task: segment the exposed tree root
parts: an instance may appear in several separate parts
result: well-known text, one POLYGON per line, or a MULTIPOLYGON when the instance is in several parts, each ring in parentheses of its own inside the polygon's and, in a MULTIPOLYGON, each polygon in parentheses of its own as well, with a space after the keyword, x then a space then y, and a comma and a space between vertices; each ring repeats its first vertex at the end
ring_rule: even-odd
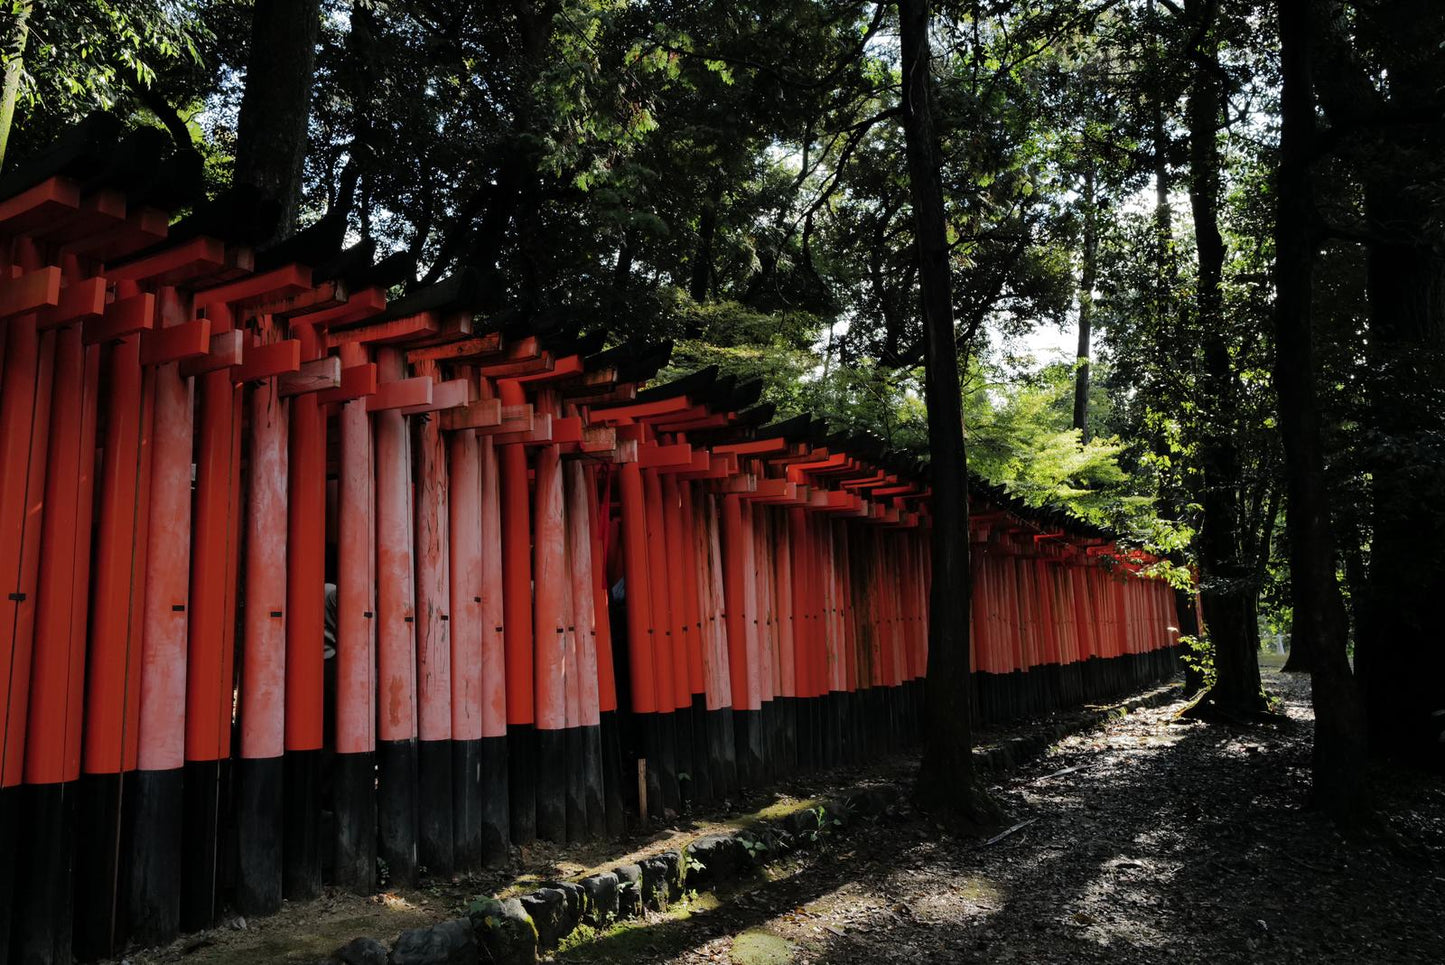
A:
POLYGON ((1265 707, 1260 709, 1243 711, 1225 708, 1212 698, 1211 691, 1205 691, 1174 715, 1176 720, 1193 720, 1207 723, 1241 727, 1250 727, 1264 724, 1279 723, 1284 719, 1282 715, 1265 707))

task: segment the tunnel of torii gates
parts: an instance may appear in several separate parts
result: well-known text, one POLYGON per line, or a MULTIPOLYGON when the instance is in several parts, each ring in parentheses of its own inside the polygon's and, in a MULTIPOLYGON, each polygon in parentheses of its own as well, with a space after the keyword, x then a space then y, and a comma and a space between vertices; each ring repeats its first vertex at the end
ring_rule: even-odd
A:
MULTIPOLYGON (((666 344, 609 347, 565 324, 544 326, 479 315, 476 280, 466 273, 387 303, 399 266, 325 222, 263 250, 267 205, 239 192, 171 217, 199 194, 194 159, 165 153, 165 136, 92 117, 0 185, 0 582, 0 962, 91 958, 213 924, 224 906, 259 915, 332 884, 367 892, 377 887, 379 858, 394 882, 502 861, 510 843, 620 835, 644 799, 653 813, 722 798, 782 774, 865 759, 906 743, 920 730, 929 587, 927 467, 805 417, 776 422, 753 385, 707 371, 644 388, 669 356, 666 344), (327 583, 335 588, 334 657, 326 639, 327 583)), ((1149 558, 1118 549, 1107 534, 976 486, 972 498, 974 713, 989 722, 1114 695, 1174 671, 1173 591, 1140 573, 1149 558)))

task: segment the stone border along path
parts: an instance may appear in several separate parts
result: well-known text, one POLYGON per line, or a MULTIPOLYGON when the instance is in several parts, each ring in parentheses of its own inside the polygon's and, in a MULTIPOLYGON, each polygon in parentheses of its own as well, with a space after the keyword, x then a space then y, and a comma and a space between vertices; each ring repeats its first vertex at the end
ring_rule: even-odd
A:
MULTIPOLYGON (((765 821, 732 833, 705 833, 677 849, 662 851, 574 881, 551 881, 520 897, 483 897, 472 903, 468 916, 402 932, 391 949, 371 937, 355 939, 316 965, 434 965, 535 965, 539 953, 551 951, 581 924, 601 931, 618 922, 642 916, 645 911, 665 911, 688 891, 703 893, 750 876, 763 866, 885 813, 903 794, 896 784, 871 784, 823 798, 773 821, 765 821)), ((980 769, 1000 773, 1041 755, 1055 742, 1071 734, 1092 730, 1114 718, 1178 699, 1178 684, 1170 683, 1116 704, 1041 722, 1027 732, 975 748, 975 760, 980 769)))

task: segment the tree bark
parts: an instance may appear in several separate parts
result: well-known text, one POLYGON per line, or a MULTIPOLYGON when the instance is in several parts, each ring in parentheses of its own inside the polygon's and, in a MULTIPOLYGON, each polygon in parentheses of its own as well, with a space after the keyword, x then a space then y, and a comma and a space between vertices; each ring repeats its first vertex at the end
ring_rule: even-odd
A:
POLYGON ((1324 478, 1324 462, 1314 390, 1311 303, 1315 213, 1310 165, 1314 136, 1314 108, 1308 40, 1313 0, 1280 0, 1279 19, 1283 75, 1281 144, 1276 231, 1276 350, 1275 379, 1286 468, 1291 581, 1296 637, 1306 636, 1313 656, 1312 698, 1316 717, 1312 767, 1315 803, 1346 827, 1368 819, 1372 809, 1364 777, 1365 737, 1362 707, 1346 653, 1348 622, 1335 571, 1335 548, 1324 478))
POLYGON ((179 152, 195 152, 196 148, 190 130, 174 106, 169 103, 160 93, 137 77, 132 80, 131 86, 137 97, 156 117, 166 128, 179 152))
POLYGON ((712 286, 713 247, 717 222, 717 200, 710 200, 704 206, 700 215, 698 236, 694 255, 688 291, 693 301, 700 304, 706 301, 712 286))
POLYGON ((1198 257, 1198 276, 1196 302, 1204 365, 1203 396, 1205 423, 1200 444, 1204 519, 1200 543, 1203 615, 1215 652, 1216 681, 1205 700, 1228 716, 1248 716, 1266 709, 1258 667, 1257 626, 1252 625, 1254 586, 1252 568, 1240 553, 1239 486, 1240 474, 1236 435, 1237 391, 1224 330, 1222 278, 1227 249, 1219 229, 1220 158, 1216 139, 1224 97, 1217 71, 1217 37, 1218 0, 1191 0, 1188 7, 1197 38, 1188 108, 1191 171, 1189 189, 1198 257))
MULTIPOLYGON (((353 4, 346 46, 348 61, 347 87, 352 107, 352 144, 348 166, 354 174, 353 190, 359 188, 358 220, 363 239, 371 236, 371 185, 374 167, 373 93, 376 89, 380 53, 377 37, 374 7, 362 4, 353 4)), ((349 212, 352 205, 352 195, 343 186, 338 192, 349 212)))
POLYGON ((1445 645, 1440 640, 1435 605, 1445 594, 1445 520, 1439 508, 1440 493, 1445 492, 1445 470, 1437 451, 1445 427, 1445 258, 1428 243, 1427 210, 1400 169, 1390 164, 1366 189, 1366 216, 1379 238, 1367 251, 1367 285, 1369 305, 1369 430, 1374 437, 1370 460, 1372 495, 1370 559, 1366 595, 1361 607, 1357 661, 1370 724, 1370 742, 1375 753, 1428 767, 1445 768, 1445 746, 1436 739, 1442 727, 1431 715, 1445 708, 1445 645))
MULTIPOLYGON (((1439 246, 1438 206, 1424 200, 1439 192, 1445 143, 1439 124, 1399 126, 1386 131, 1384 159, 1366 179, 1366 217, 1374 242, 1367 251, 1367 289, 1369 302, 1370 426, 1378 440, 1374 450, 1370 564, 1357 661, 1364 689, 1370 740, 1375 753, 1445 773, 1445 744, 1439 740, 1445 721, 1435 715, 1445 709, 1445 643, 1441 642, 1435 605, 1445 592, 1445 515, 1439 509, 1445 478, 1439 440, 1445 437, 1445 254, 1439 246)), ((1389 81, 1390 107, 1404 115, 1440 116, 1440 91, 1445 79, 1438 42, 1445 28, 1445 12, 1435 0, 1400 0, 1379 10, 1381 64, 1389 81)))
POLYGON ((295 232, 308 140, 309 108, 320 22, 319 0, 255 0, 245 91, 240 109, 235 167, 235 183, 251 185, 282 206, 272 241, 284 238, 295 232))
MULTIPOLYGON (((1174 311, 1174 288, 1176 276, 1171 201, 1170 142, 1166 125, 1166 101, 1168 85, 1163 82, 1163 72, 1168 68, 1161 44, 1153 48, 1150 65, 1155 73, 1150 99, 1150 131, 1155 194, 1154 219, 1154 288, 1152 301, 1153 329, 1157 350, 1162 358, 1171 351, 1169 334, 1174 311)), ((1200 632, 1195 591, 1177 589, 1173 592, 1178 635, 1198 639, 1200 632)), ((1161 483, 1161 495, 1170 519, 1183 519, 1185 496, 1171 473, 1161 483)), ((1184 692, 1186 696, 1196 695, 1204 689, 1206 682, 1202 668, 1191 659, 1183 662, 1184 692)), ((1168 448, 1161 435, 1155 434, 1151 438, 1156 454, 1168 457, 1168 448)), ((1156 23, 1154 1, 1148 0, 1147 11, 1149 23, 1156 23)), ((1175 559, 1181 565, 1187 561, 1175 559)))
POLYGON ((1169 139, 1165 124, 1164 93, 1161 86, 1151 97, 1151 136, 1153 143, 1153 159, 1155 182, 1155 305, 1161 332, 1169 309, 1174 279, 1173 236, 1172 210, 1169 198, 1171 183, 1169 164, 1169 139))
POLYGON ((29 34, 29 20, 33 10, 33 2, 25 2, 20 5, 18 14, 10 29, 9 34, 3 39, 7 46, 14 46, 14 55, 6 60, 3 79, 3 86, 0 90, 0 171, 4 170, 4 163, 14 116, 23 64, 23 57, 29 34))
POLYGON ((1438 510, 1445 472, 1432 441, 1445 433, 1445 263, 1437 244, 1436 208, 1425 200, 1436 193, 1443 147, 1439 124, 1375 123, 1380 117, 1436 118, 1445 71, 1435 46, 1445 26, 1445 8, 1433 0, 1401 0, 1373 6, 1369 22, 1378 61, 1364 63, 1344 2, 1325 0, 1313 21, 1312 54, 1320 66, 1314 84, 1333 128, 1346 131, 1345 151, 1365 185, 1365 218, 1367 226, 1368 367, 1366 431, 1371 438, 1366 462, 1371 481, 1368 571, 1360 581, 1361 553, 1349 554, 1356 620, 1355 669, 1363 691, 1370 744, 1374 753, 1445 771, 1445 745, 1438 738, 1443 723, 1431 715, 1445 708, 1438 681, 1445 678, 1445 650, 1435 629, 1434 604, 1445 592, 1445 519, 1438 510), (1375 71, 1389 78, 1386 92, 1376 86, 1375 71))
POLYGON ((627 229, 623 234, 614 267, 612 285, 616 294, 621 297, 626 290, 631 281, 635 249, 635 230, 627 229))
POLYGON ((903 127, 919 260, 921 303, 926 342, 925 394, 928 413, 932 485, 932 576, 926 689, 924 749, 915 794, 919 806, 978 826, 994 822, 997 810, 975 783, 972 764, 969 635, 970 570, 966 464, 958 354, 956 346, 939 156, 931 110, 931 61, 928 0, 899 0, 903 82, 903 127))
POLYGON ((1090 438, 1088 418, 1090 379, 1091 327, 1093 311, 1093 295, 1097 273, 1097 203, 1094 167, 1091 163, 1085 174, 1083 197, 1084 217, 1081 276, 1079 292, 1079 326, 1076 365, 1076 380, 1073 413, 1073 427, 1080 431, 1081 443, 1087 444, 1090 438))

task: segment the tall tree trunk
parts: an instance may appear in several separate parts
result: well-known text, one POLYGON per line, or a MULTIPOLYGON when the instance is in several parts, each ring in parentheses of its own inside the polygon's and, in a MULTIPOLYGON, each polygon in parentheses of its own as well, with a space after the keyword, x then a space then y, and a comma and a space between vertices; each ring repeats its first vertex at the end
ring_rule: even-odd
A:
POLYGON ((1280 0, 1279 21, 1283 73, 1281 150, 1276 231, 1276 348, 1275 379, 1286 465, 1291 582, 1296 638, 1307 636, 1313 659, 1312 698, 1316 717, 1313 761, 1314 801, 1346 827, 1369 817, 1372 807, 1364 780, 1365 734, 1362 708, 1346 652, 1348 622, 1335 571, 1335 548, 1324 478, 1324 463, 1314 391, 1311 319, 1311 302, 1315 215, 1310 165, 1314 135, 1314 107, 1308 39, 1313 0, 1280 0))
POLYGON ((630 283, 635 253, 635 231, 629 228, 625 230, 622 237, 613 271, 612 287, 619 297, 624 293, 630 283))
POLYGON ((1097 264, 1098 215, 1094 166, 1091 162, 1085 174, 1083 198, 1084 219, 1081 276, 1079 292, 1079 326, 1076 362, 1076 377, 1072 427, 1080 431, 1082 444, 1089 441, 1088 415, 1090 380, 1091 328, 1093 310, 1093 293, 1096 282, 1097 264))
MULTIPOLYGON (((347 87, 352 106, 352 142, 350 163, 356 165, 357 184, 360 189, 358 216, 362 237, 369 238, 371 234, 371 185, 374 166, 374 95, 378 88, 376 80, 380 73, 379 66, 381 51, 378 43, 374 8, 365 4, 353 4, 346 46, 348 61, 347 87)), ((350 197, 345 203, 350 207, 350 197)))
MULTIPOLYGON (((1379 53, 1378 63, 1366 65, 1357 52, 1346 3, 1326 0, 1314 20, 1315 55, 1321 67, 1315 79, 1322 106, 1334 127, 1357 130, 1352 159, 1366 189, 1368 323, 1367 430, 1372 437, 1367 466, 1371 481, 1369 560, 1363 591, 1354 597, 1357 638, 1355 668, 1363 690, 1371 749, 1379 753, 1445 771, 1445 745, 1439 739, 1445 700, 1438 682, 1445 678, 1445 648, 1435 627, 1434 603, 1445 594, 1445 513, 1440 512, 1445 475, 1436 440, 1445 435, 1445 263, 1438 246, 1438 211, 1427 201, 1437 193, 1444 147, 1438 123, 1369 124, 1377 116, 1426 117, 1438 115, 1439 91, 1445 84, 1445 63, 1439 58, 1438 39, 1445 30, 1445 7, 1434 0, 1399 0, 1374 6, 1370 23, 1379 53), (1383 93, 1371 72, 1381 68, 1390 81, 1383 93)), ((1350 553, 1351 583, 1358 586, 1361 554, 1350 553)))
POLYGON ((320 21, 319 0, 255 0, 245 91, 240 108, 235 166, 235 183, 251 185, 282 205, 273 240, 283 238, 294 232, 299 205, 306 153, 310 99, 320 21))
POLYGON ((1169 164, 1170 143, 1165 122, 1164 91, 1159 84, 1151 97, 1151 139, 1153 143, 1153 161, 1155 184, 1155 309, 1161 322, 1167 316, 1173 288, 1174 274, 1172 210, 1170 201, 1171 179, 1169 164))
POLYGON ((6 36, 1 40, 6 46, 6 54, 2 88, 0 88, 0 171, 4 170, 4 164, 18 96, 23 64, 23 57, 29 34, 29 22, 33 9, 33 2, 26 1, 20 4, 17 14, 6 36))
POLYGON ((959 361, 956 345, 939 157, 931 111, 931 61, 928 0, 899 0, 903 82, 903 127, 919 259, 921 303, 926 342, 925 393, 928 412, 932 486, 932 576, 925 704, 925 745, 916 788, 916 801, 926 810, 946 813, 975 825, 991 823, 997 812, 974 780, 971 737, 971 678, 969 662, 970 573, 966 454, 963 433, 959 361))
POLYGON ((1265 709, 1258 666, 1257 626, 1251 626, 1251 595, 1257 593, 1249 563, 1241 557, 1238 485, 1240 474, 1236 435, 1237 391, 1224 330, 1222 280, 1226 249, 1219 229, 1220 159, 1216 137, 1224 98, 1218 73, 1216 26, 1219 0, 1192 0, 1188 5, 1193 28, 1198 38, 1188 108, 1191 170, 1189 188, 1198 260, 1197 310, 1203 350, 1205 427, 1200 440, 1204 520, 1200 543, 1204 620, 1214 646, 1216 681, 1205 699, 1225 715, 1247 716, 1265 709))
POLYGON ((1370 460, 1372 495, 1370 558, 1366 596, 1362 601, 1357 666, 1364 691, 1373 752, 1425 766, 1445 768, 1445 745, 1437 740, 1442 725, 1432 714, 1445 709, 1445 645, 1440 638, 1436 604, 1445 594, 1445 520, 1445 471, 1437 440, 1445 436, 1445 259, 1428 241, 1428 207, 1422 205, 1411 179, 1389 163, 1366 188, 1366 213, 1376 238, 1367 251, 1367 284, 1369 303, 1369 429, 1374 437, 1370 460))
MULTIPOLYGON (((1376 753, 1445 772, 1445 744, 1440 741, 1445 707, 1445 642, 1441 641, 1435 604, 1445 593, 1445 464, 1438 441, 1445 437, 1445 256, 1439 244, 1438 206, 1424 200, 1437 194, 1445 168, 1445 140, 1438 125, 1401 125, 1386 133, 1387 157, 1366 181, 1366 215, 1375 241, 1368 250, 1369 346, 1374 377, 1370 398, 1371 428, 1378 438, 1372 470, 1373 502, 1371 553, 1364 622, 1357 652, 1372 747, 1376 753)), ((1378 20, 1388 42, 1381 47, 1392 107, 1404 113, 1438 117, 1445 72, 1439 49, 1445 14, 1437 0, 1399 0, 1380 9, 1378 20)))
MULTIPOLYGON (((1150 99, 1150 130, 1155 189, 1154 228, 1154 289, 1152 299, 1153 328, 1157 351, 1163 357, 1173 350, 1170 334, 1175 310, 1173 295, 1176 276, 1171 201, 1170 141, 1166 124, 1166 97, 1170 96, 1162 74, 1167 67, 1162 44, 1153 49, 1150 66, 1155 73, 1150 99)), ((1175 613, 1179 636, 1197 639, 1200 633, 1195 591, 1176 589, 1174 593, 1175 613)), ((1169 473, 1161 483, 1162 496, 1169 519, 1183 519, 1186 500, 1176 480, 1169 473)), ((1185 695, 1192 696, 1203 690, 1206 682, 1202 667, 1191 658, 1183 662, 1185 695)), ((1169 456, 1166 440, 1157 432, 1150 437, 1157 455, 1169 456)), ((1149 23, 1155 23, 1154 0, 1148 0, 1147 9, 1149 23)), ((1184 559, 1174 559, 1176 563, 1184 564, 1184 559)))
POLYGON ((700 215, 697 243, 695 248, 689 286, 689 293, 693 301, 700 304, 706 300, 711 289, 712 279, 713 248, 717 223, 717 202, 716 196, 705 204, 700 215))
POLYGON ((541 203, 543 192, 539 125, 545 122, 542 107, 531 88, 547 66, 555 19, 562 6, 557 0, 512 0, 524 57, 520 70, 529 90, 516 110, 510 157, 507 161, 515 187, 515 203, 512 216, 516 234, 516 263, 519 285, 514 297, 524 314, 536 311, 543 299, 547 271, 548 251, 541 233, 542 223, 541 203))

